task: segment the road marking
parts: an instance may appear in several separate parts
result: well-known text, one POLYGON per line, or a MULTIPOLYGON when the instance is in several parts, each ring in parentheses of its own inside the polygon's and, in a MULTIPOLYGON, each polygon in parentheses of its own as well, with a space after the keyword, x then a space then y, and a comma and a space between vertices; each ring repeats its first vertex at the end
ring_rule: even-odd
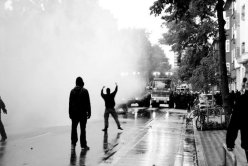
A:
MULTIPOLYGON (((130 142, 128 143, 124 146, 117 148, 116 149, 112 155, 107 158, 108 159, 110 159, 113 155, 115 156, 111 163, 107 162, 107 160, 104 160, 106 161, 99 164, 100 166, 109 165, 107 166, 112 165, 114 165, 124 156, 130 151, 133 149, 134 149, 135 146, 140 143, 147 134, 147 132, 150 128, 150 126, 153 121, 153 119, 152 119, 147 122, 146 122, 144 127, 141 131, 137 131, 139 132, 134 140, 135 140, 137 141, 130 142), (136 140, 137 138, 139 140, 136 140), (129 146, 130 145, 132 146, 129 146)), ((133 133, 135 131, 134 129, 133 133)))
POLYGON ((48 132, 34 136, 26 138, 28 140, 30 140, 42 137, 50 134, 50 132, 48 132))

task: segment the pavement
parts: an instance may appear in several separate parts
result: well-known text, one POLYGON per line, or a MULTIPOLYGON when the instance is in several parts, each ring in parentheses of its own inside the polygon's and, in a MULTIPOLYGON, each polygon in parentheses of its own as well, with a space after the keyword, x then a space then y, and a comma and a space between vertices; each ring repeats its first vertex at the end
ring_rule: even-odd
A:
POLYGON ((194 165, 195 160, 193 132, 187 131, 185 125, 185 110, 177 110, 165 108, 157 109, 152 108, 146 109, 143 108, 139 109, 134 108, 129 110, 129 114, 125 115, 119 115, 121 124, 124 129, 123 131, 118 130, 116 124, 110 116, 110 126, 108 132, 102 132, 103 124, 103 119, 94 121, 87 122, 87 140, 90 151, 81 150, 79 143, 76 147, 76 150, 71 150, 70 143, 70 126, 60 126, 41 129, 26 133, 21 133, 8 135, 8 140, 0 145, 0 166, 85 166, 83 165, 92 166, 107 166, 111 165, 118 166, 127 166, 131 165, 140 166, 169 166, 194 165))
MULTIPOLYGON (((122 131, 118 130, 113 118, 110 117, 110 126, 108 132, 102 132, 103 120, 88 121, 87 126, 87 139, 90 150, 86 151, 80 149, 79 143, 74 151, 70 149, 70 126, 60 126, 41 129, 25 133, 12 134, 8 136, 8 140, 4 143, 0 143, 0 166, 85 166, 127 166, 131 165, 140 166, 220 166, 224 165, 224 153, 222 145, 225 141, 226 130, 217 130, 197 131, 193 123, 186 126, 185 121, 186 110, 163 108, 158 109, 152 108, 132 108, 127 115, 119 115, 120 122, 124 130, 122 131)), ((236 141, 234 152, 236 156, 238 166, 247 166, 245 155, 244 151, 240 148, 240 135, 236 141)), ((227 163, 230 163, 230 159, 227 156, 227 163)))
MULTIPOLYGON (((199 166, 223 166, 226 161, 227 166, 228 165, 232 165, 232 161, 229 154, 225 158, 225 154, 223 146, 223 143, 225 143, 226 135, 226 130, 211 130, 201 131, 197 130, 195 126, 193 125, 192 125, 194 129, 194 134, 197 153, 197 162, 199 166)), ((236 157, 237 162, 237 166, 248 166, 244 150, 241 148, 240 133, 239 133, 238 137, 236 140, 235 144, 235 148, 233 152, 236 157)))

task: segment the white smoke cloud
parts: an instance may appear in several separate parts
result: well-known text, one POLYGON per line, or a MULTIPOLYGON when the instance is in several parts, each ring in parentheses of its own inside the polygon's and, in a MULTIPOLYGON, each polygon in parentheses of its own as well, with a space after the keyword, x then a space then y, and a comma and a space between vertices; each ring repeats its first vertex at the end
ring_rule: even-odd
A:
POLYGON ((137 79, 137 77, 121 77, 121 72, 132 72, 136 70, 136 65, 140 57, 142 47, 132 47, 137 41, 132 41, 132 36, 126 36, 121 34, 116 25, 116 21, 108 11, 103 10, 92 1, 71 0, 73 1, 63 1, 58 4, 50 3, 42 4, 44 11, 40 11, 31 5, 18 3, 14 6, 20 10, 13 10, 11 15, 2 15, 0 19, 2 25, 0 29, 0 94, 5 103, 9 111, 7 118, 3 119, 8 127, 12 128, 23 127, 41 127, 55 125, 65 125, 70 123, 68 115, 68 103, 70 90, 74 87, 76 77, 80 76, 84 79, 85 87, 89 90, 92 108, 92 118, 103 118, 104 104, 100 96, 100 91, 103 85, 107 86, 114 90, 115 81, 119 84, 119 91, 117 94, 117 100, 130 96, 142 87, 145 83, 137 79), (20 16, 20 11, 23 12, 20 16))

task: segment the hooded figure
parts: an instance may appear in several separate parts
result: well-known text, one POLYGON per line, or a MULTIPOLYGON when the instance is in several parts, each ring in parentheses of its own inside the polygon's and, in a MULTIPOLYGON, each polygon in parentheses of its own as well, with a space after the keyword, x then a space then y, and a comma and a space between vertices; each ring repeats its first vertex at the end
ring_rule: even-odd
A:
POLYGON ((78 140, 77 131, 77 127, 80 122, 80 127, 81 131, 80 140, 81 148, 84 149, 88 150, 90 148, 87 146, 86 135, 86 128, 87 118, 88 120, 91 116, 91 108, 89 94, 87 90, 87 89, 84 88, 84 83, 82 78, 80 77, 79 76, 76 80, 76 86, 72 89, 70 93, 69 104, 69 116, 72 122, 71 135, 71 141, 72 149, 75 149, 76 144, 78 140))

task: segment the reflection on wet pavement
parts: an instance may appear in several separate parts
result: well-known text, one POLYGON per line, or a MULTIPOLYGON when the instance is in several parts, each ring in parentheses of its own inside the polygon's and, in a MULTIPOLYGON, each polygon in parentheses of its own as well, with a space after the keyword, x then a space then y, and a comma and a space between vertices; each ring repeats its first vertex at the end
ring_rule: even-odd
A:
POLYGON ((123 133, 119 132, 118 132, 115 139, 113 140, 109 143, 108 140, 108 132, 107 131, 105 132, 104 133, 103 149, 105 154, 102 159, 104 161, 108 160, 108 159, 116 153, 116 150, 114 149, 117 145, 118 147, 119 141, 118 143, 121 134, 123 133))
POLYGON ((179 144, 181 137, 182 133, 183 115, 178 113, 179 114, 168 114, 168 112, 151 111, 151 116, 153 120, 141 129, 136 131, 136 135, 130 135, 131 139, 126 140, 124 145, 116 152, 114 156, 110 157, 108 162, 107 160, 100 165, 114 165, 121 166, 127 165, 144 166, 157 165, 155 166, 164 165, 174 165, 175 160, 177 152, 179 148, 179 144))
POLYGON ((86 166, 86 162, 85 164, 86 159, 86 155, 88 151, 86 150, 81 150, 80 155, 78 160, 79 160, 78 162, 77 160, 77 156, 75 148, 74 150, 71 150, 70 162, 70 166, 75 166, 77 165, 77 161, 79 164, 79 166, 86 166))
POLYGON ((7 146, 7 142, 6 141, 4 142, 0 142, 0 165, 4 165, 2 163, 5 152, 6 146, 7 146))
POLYGON ((77 159, 76 150, 71 150, 70 163, 71 166, 75 166, 76 164, 77 159))
MULTIPOLYGON (((19 166, 23 165, 40 166, 48 165, 59 166, 90 166, 103 165, 126 166, 130 165, 141 166, 150 166, 154 165, 158 166, 163 165, 174 165, 176 156, 178 155, 178 150, 181 145, 181 140, 183 136, 183 121, 184 113, 171 111, 168 109, 156 109, 152 108, 146 109, 130 109, 129 113, 125 115, 120 115, 120 121, 125 131, 118 131, 116 127, 115 122, 110 120, 110 124, 108 132, 102 132, 103 121, 101 120, 91 122, 87 124, 87 142, 90 147, 90 151, 82 151, 78 143, 76 149, 71 151, 70 146, 70 126, 54 127, 26 134, 15 136, 11 135, 7 143, 2 143, 0 147, 0 166, 19 166)), ((185 145, 191 144, 190 136, 189 138, 185 139, 185 145)), ((186 151, 192 151, 190 146, 185 146, 186 151)))

